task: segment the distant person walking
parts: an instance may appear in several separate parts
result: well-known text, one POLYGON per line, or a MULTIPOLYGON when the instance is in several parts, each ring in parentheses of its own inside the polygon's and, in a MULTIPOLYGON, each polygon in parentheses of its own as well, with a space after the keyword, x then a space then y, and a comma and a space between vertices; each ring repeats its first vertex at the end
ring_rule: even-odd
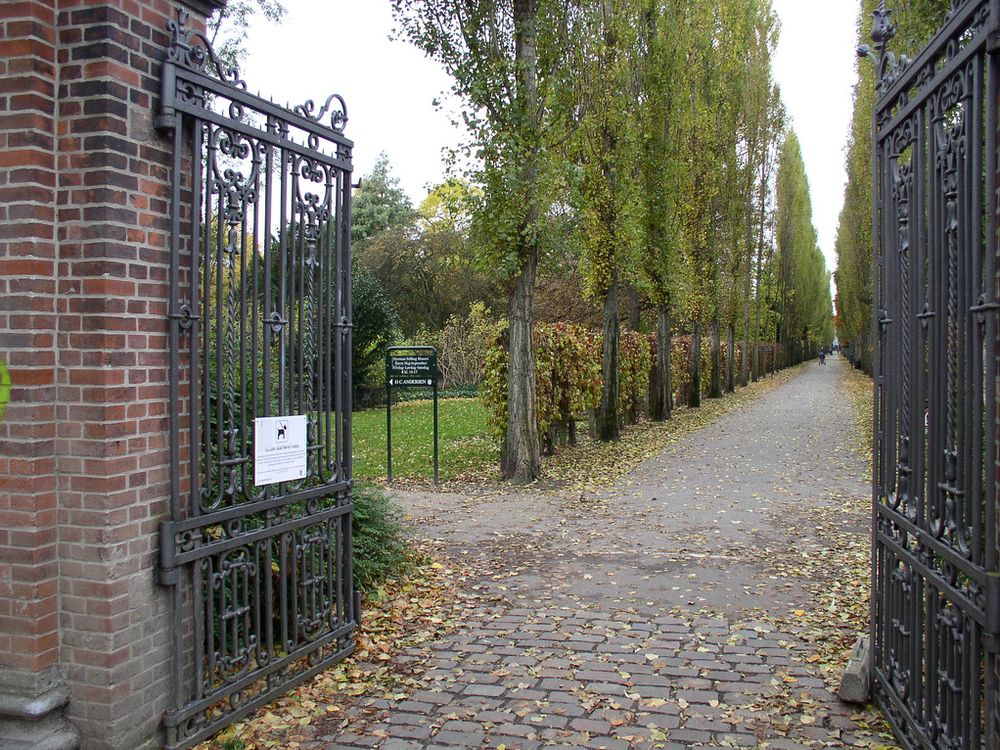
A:
POLYGON ((826 357, 825 348, 821 348, 818 356, 820 365, 825 365, 825 361, 826 357))

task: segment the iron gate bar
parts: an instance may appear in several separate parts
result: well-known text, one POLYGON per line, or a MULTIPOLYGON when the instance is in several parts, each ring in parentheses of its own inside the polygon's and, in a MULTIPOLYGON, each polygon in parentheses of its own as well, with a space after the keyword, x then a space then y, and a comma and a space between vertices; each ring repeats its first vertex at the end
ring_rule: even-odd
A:
POLYGON ((169 749, 188 748, 350 653, 360 608, 352 583, 350 280, 351 141, 342 134, 347 117, 343 99, 331 95, 317 113, 312 101, 289 110, 248 92, 237 71, 221 64, 204 35, 187 27, 184 10, 167 25, 173 41, 163 68, 160 128, 172 131, 169 342, 170 346, 170 519, 161 523, 158 581, 172 589, 174 642, 173 699, 164 717, 169 749), (258 486, 254 454, 258 417, 305 416, 304 475, 258 486))
POLYGON ((998 0, 953 0, 947 19, 929 45, 911 61, 887 51, 894 32, 884 1, 875 10, 872 37, 875 44, 877 70, 877 99, 873 119, 873 331, 875 343, 874 396, 872 657, 875 695, 904 747, 932 750, 1000 749, 996 647, 1000 628, 1000 579, 997 575, 996 530, 996 318, 996 162, 998 67, 993 51, 1000 14, 998 0))

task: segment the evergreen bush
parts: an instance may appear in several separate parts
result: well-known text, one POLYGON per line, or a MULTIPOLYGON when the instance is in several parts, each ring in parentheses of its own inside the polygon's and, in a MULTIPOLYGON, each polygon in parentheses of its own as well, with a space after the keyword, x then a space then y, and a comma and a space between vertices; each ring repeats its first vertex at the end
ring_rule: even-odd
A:
POLYGON ((355 588, 370 594, 388 579, 405 572, 412 563, 411 553, 406 541, 401 509, 382 491, 376 486, 359 484, 354 487, 352 495, 353 504, 352 527, 354 554, 353 571, 355 588))

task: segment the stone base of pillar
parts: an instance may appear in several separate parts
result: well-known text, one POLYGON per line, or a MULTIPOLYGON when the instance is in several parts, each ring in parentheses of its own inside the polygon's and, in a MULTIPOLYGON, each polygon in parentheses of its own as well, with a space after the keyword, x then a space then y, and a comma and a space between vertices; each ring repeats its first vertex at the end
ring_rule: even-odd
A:
POLYGON ((63 709, 70 697, 69 691, 63 686, 58 676, 53 674, 42 676, 41 684, 27 685, 23 683, 24 675, 14 674, 7 670, 0 669, 0 725, 0 746, 6 750, 77 750, 80 745, 80 734, 76 727, 63 717, 63 709))

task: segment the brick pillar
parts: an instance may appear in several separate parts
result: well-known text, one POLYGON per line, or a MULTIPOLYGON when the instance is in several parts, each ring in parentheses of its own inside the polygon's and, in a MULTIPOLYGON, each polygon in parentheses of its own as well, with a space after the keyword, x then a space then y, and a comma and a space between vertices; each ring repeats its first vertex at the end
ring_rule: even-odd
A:
POLYGON ((56 289, 58 250, 55 232, 57 176, 56 157, 56 27, 54 3, 37 1, 6 5, 0 33, 0 366, 10 371, 10 401, 0 422, 0 742, 2 746, 45 740, 71 748, 77 741, 76 731, 59 714, 69 695, 61 678, 59 650, 58 508, 56 454, 56 289))
MULTIPOLYGON (((169 698, 170 635, 167 597, 154 581, 157 526, 168 508, 167 339, 166 315, 169 213, 169 144, 154 130, 161 61, 170 41, 165 27, 179 5, 173 0, 28 0, 6 4, 0 26, 0 365, 11 373, 11 398, 0 423, 0 743, 1 747, 132 748, 160 746, 159 726, 169 698)), ((184 3, 203 15, 220 0, 192 0, 184 3)))

